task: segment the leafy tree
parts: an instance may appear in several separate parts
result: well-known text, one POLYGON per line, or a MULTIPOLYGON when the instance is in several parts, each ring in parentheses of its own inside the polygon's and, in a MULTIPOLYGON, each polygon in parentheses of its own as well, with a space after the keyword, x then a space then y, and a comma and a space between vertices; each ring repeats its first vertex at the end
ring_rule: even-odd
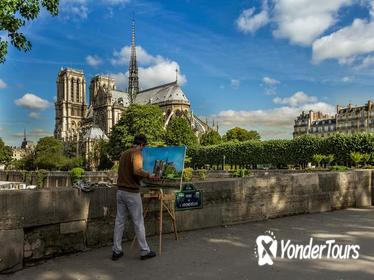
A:
POLYGON ((197 138, 186 119, 181 117, 176 117, 171 119, 167 126, 165 136, 165 143, 169 145, 181 145, 192 146, 197 144, 197 138))
MULTIPOLYGON (((58 15, 58 10, 59 0, 0 0, 0 30, 4 30, 7 34, 10 40, 10 43, 20 51, 29 51, 32 46, 30 41, 25 37, 23 33, 18 30, 22 27, 25 26, 27 22, 35 19, 38 17, 41 7, 45 7, 52 16, 58 15)), ((4 63, 8 48, 8 42, 0 38, 0 63, 4 63)))
POLYGON ((225 141, 237 141, 242 142, 250 140, 260 140, 261 137, 260 136, 258 132, 253 130, 249 131, 243 128, 237 127, 236 127, 227 131, 223 138, 224 138, 225 141))
POLYGON ((34 153, 28 153, 27 155, 20 159, 13 162, 14 168, 18 170, 33 170, 35 169, 34 164, 34 153))
POLYGON ((5 145, 5 144, 1 138, 0 139, 0 164, 3 164, 7 166, 10 162, 11 162, 13 153, 11 147, 5 145))
POLYGON ((113 161, 119 159, 121 153, 126 149, 130 147, 134 137, 137 134, 143 134, 147 137, 149 144, 158 143, 163 140, 164 130, 164 118, 161 109, 156 105, 141 105, 133 104, 125 111, 119 121, 112 129, 108 145, 108 153, 113 161))
POLYGON ((209 131, 205 133, 201 136, 200 143, 200 144, 204 146, 215 145, 220 144, 222 141, 222 139, 220 135, 217 131, 213 130, 209 130, 209 131))
POLYGON ((35 153, 34 164, 36 168, 41 169, 46 169, 51 170, 62 169, 68 162, 68 158, 64 154, 64 147, 63 143, 59 140, 52 137, 44 137, 39 140, 35 148, 35 153))

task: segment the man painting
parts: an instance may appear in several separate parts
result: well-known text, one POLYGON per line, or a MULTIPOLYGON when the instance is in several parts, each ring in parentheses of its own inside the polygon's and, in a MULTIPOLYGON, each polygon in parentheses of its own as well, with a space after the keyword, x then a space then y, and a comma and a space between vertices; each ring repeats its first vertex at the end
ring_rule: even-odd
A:
POLYGON ((117 199, 117 212, 115 222, 112 260, 117 260, 123 256, 122 241, 124 226, 124 222, 127 214, 130 214, 133 222, 136 235, 140 249, 140 259, 144 260, 155 257, 156 255, 149 247, 146 240, 143 213, 143 208, 140 193, 140 181, 145 178, 150 178, 150 174, 143 170, 143 162, 142 151, 143 147, 147 145, 147 138, 143 135, 137 135, 134 139, 133 144, 131 148, 122 153, 119 163, 118 175, 117 186, 118 184, 117 199))

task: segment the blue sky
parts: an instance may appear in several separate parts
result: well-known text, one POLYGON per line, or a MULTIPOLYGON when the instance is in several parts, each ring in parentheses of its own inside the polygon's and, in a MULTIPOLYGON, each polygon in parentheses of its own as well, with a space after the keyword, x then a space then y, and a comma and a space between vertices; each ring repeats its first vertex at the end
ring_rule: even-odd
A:
MULTIPOLYGON (((373 97, 374 75, 374 28, 372 0, 306 0, 212 1, 186 0, 170 1, 104 0, 62 0, 59 17, 51 17, 45 12, 35 21, 28 24, 23 31, 33 44, 32 51, 23 54, 10 46, 6 63, 0 66, 0 135, 9 145, 21 145, 23 128, 28 129, 32 141, 54 132, 54 99, 56 94, 55 81, 59 69, 66 66, 84 70, 87 83, 93 75, 103 73, 112 75, 116 79, 118 88, 125 88, 132 15, 135 15, 137 32, 138 60, 140 67, 140 83, 143 88, 175 80, 175 69, 179 68, 179 80, 197 115, 219 122, 221 134, 231 127, 237 126, 258 130, 264 139, 291 137, 293 120, 302 110, 321 110, 327 113, 334 113, 336 104, 363 104, 373 97)), ((6 34, 0 33, 3 39, 6 34)))

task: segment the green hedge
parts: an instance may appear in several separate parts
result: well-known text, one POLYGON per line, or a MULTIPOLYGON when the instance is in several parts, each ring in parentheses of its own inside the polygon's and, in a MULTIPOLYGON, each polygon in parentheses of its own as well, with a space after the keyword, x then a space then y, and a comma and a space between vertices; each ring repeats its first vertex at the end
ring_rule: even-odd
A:
POLYGON ((225 164, 244 167, 254 167, 259 164, 270 164, 275 167, 291 165, 300 165, 305 167, 308 162, 312 162, 314 154, 333 155, 335 164, 344 165, 352 165, 351 152, 365 153, 371 155, 369 163, 374 164, 374 134, 364 133, 350 135, 336 134, 326 138, 320 138, 308 135, 289 140, 250 141, 237 143, 229 142, 223 144, 211 146, 198 146, 187 148, 187 154, 191 159, 191 167, 200 168, 207 164, 214 166, 221 166, 225 155, 225 164))

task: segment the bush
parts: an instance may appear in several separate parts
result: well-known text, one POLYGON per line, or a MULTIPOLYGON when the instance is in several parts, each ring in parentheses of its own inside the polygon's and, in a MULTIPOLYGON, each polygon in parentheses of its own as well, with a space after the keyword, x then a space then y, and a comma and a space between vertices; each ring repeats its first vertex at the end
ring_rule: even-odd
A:
POLYGON ((233 177, 239 177, 241 178, 246 176, 249 175, 249 171, 246 169, 239 169, 232 172, 232 174, 233 177))
POLYGON ((243 142, 227 142, 219 145, 191 147, 187 148, 187 155, 192 158, 190 166, 197 168, 202 168, 207 165, 214 166, 222 166, 224 156, 225 158, 225 164, 241 168, 255 168, 259 164, 270 165, 277 168, 289 165, 300 166, 306 168, 308 163, 314 161, 312 156, 317 155, 323 156, 320 163, 342 165, 350 166, 353 161, 351 155, 353 153, 360 153, 359 162, 374 165, 374 134, 364 133, 360 134, 346 135, 337 133, 329 137, 323 138, 319 138, 309 135, 302 136, 291 140, 280 140, 260 141, 254 140, 243 142), (362 156, 364 153, 371 156, 362 156))
POLYGON ((192 168, 185 168, 183 171, 183 181, 190 181, 192 180, 193 170, 192 168))
POLYGON ((328 169, 331 171, 346 171, 350 169, 349 167, 343 166, 332 166, 328 169))
POLYGON ((362 160, 362 154, 358 152, 351 152, 350 156, 352 161, 354 162, 355 166, 359 166, 358 165, 362 160))
POLYGON ((361 168, 365 169, 374 169, 374 166, 372 165, 367 165, 361 168))
POLYGON ((316 166, 320 166, 321 163, 324 159, 324 155, 319 154, 315 154, 314 156, 313 154, 313 158, 312 156, 314 162, 318 165, 316 166))
POLYGON ((44 187, 44 183, 46 178, 48 174, 48 171, 43 169, 38 169, 40 170, 35 171, 36 175, 36 184, 38 189, 39 187, 39 189, 44 187))
POLYGON ((201 180, 205 180, 206 178, 206 170, 204 169, 200 169, 198 173, 199 173, 199 177, 201 180))
POLYGON ((70 177, 73 184, 79 180, 81 179, 84 174, 84 172, 85 172, 83 168, 77 167, 70 170, 70 177))
POLYGON ((119 167, 119 163, 117 162, 111 167, 111 171, 118 172, 119 167))

